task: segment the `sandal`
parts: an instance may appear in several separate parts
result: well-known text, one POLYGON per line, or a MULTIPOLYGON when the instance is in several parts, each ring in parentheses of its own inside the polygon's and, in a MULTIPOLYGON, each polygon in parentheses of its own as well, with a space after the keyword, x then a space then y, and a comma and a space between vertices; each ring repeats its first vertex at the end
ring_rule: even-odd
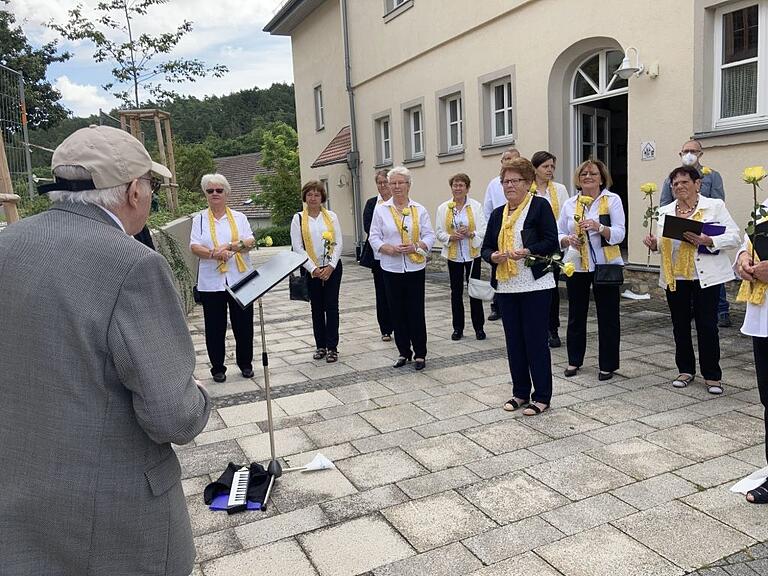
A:
POLYGON ((714 381, 710 381, 706 383, 708 387, 708 393, 715 395, 721 395, 723 392, 723 388, 720 382, 714 381))
POLYGON ((768 479, 763 484, 756 488, 747 492, 747 501, 754 504, 764 504, 768 503, 768 479), (752 500, 748 499, 751 495, 752 500))
POLYGON ((508 411, 514 411, 524 406, 529 401, 525 400, 519 399, 513 397, 509 400, 503 405, 503 410, 508 411))
POLYGON ((393 339, 392 338, 390 334, 384 334, 381 336, 381 340, 385 342, 389 342, 393 339))
POLYGON ((684 388, 688 386, 694 379, 694 375, 682 373, 672 382, 672 386, 676 388, 684 388))
POLYGON ((338 359, 338 351, 334 350, 329 350, 327 353, 326 362, 329 363, 333 363, 337 361, 338 359))
POLYGON ((318 348, 314 354, 313 355, 313 359, 318 360, 323 359, 326 355, 326 350, 324 349, 318 348))
POLYGON ((547 404, 532 402, 524 409, 523 414, 525 416, 533 416, 538 415, 545 411, 549 409, 549 405, 547 404))

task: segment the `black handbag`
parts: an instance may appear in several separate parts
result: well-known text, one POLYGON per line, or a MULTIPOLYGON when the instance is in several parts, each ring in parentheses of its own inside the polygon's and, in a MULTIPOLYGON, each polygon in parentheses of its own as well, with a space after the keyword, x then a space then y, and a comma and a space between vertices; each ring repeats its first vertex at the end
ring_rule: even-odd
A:
POLYGON ((373 267, 375 258, 374 257, 372 248, 367 239, 363 246, 360 256, 359 261, 359 265, 370 269, 373 267))
POLYGON ((615 264, 598 264, 596 261, 596 256, 591 243, 588 238, 586 240, 589 246, 593 262, 595 267, 593 281, 593 285, 604 286, 621 286, 624 282, 623 265, 615 264))
POLYGON ((302 266, 299 270, 299 274, 292 273, 289 277, 289 296, 290 300, 310 302, 309 285, 310 275, 302 266))

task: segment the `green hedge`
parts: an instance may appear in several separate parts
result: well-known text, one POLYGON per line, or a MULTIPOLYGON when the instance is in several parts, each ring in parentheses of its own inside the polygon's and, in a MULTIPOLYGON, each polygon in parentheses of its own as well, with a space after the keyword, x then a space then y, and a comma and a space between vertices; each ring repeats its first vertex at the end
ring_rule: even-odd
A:
POLYGON ((271 236, 274 246, 285 246, 291 244, 290 233, 290 226, 270 226, 272 227, 258 228, 253 231, 254 235, 257 240, 262 238, 265 236, 271 236))

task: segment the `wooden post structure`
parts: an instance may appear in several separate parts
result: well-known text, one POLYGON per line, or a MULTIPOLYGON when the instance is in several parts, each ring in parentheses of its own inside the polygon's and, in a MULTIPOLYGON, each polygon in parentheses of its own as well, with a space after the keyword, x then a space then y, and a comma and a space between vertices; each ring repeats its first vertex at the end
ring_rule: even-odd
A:
POLYGON ((165 117, 164 121, 167 155, 168 164, 166 165, 170 170, 172 175, 169 189, 174 198, 175 205, 178 207, 178 185, 176 176, 175 157, 174 153, 172 132, 170 120, 170 116, 169 115, 165 117))
MULTIPOLYGON (((161 121, 159 116, 155 115, 153 119, 154 121, 156 136, 161 162, 163 165, 167 166, 166 150, 163 137, 161 121)), ((171 212, 175 212, 178 208, 178 203, 175 196, 174 191, 168 178, 164 178, 164 183, 168 191, 166 199, 168 207, 171 212)))
POLYGON ((14 193, 12 181, 10 175, 5 149, 4 140, 0 133, 0 204, 2 204, 6 219, 9 224, 13 223, 19 220, 19 215, 17 206, 21 198, 14 193))

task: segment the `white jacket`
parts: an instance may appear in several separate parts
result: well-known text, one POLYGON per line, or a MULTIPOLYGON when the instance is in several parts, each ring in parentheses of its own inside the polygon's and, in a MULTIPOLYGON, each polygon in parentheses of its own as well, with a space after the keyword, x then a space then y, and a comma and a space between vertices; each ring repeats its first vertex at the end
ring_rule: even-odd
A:
MULTIPOLYGON (((709 253, 703 254, 696 251, 694 261, 694 279, 698 279, 702 288, 718 285, 735 279, 731 260, 724 250, 737 248, 740 244, 740 232, 737 225, 729 213, 722 200, 704 197, 700 194, 697 209, 702 211, 702 222, 723 225, 727 228, 722 235, 712 236, 713 246, 707 249, 709 253)), ((675 215, 677 200, 660 208, 657 234, 659 245, 662 241, 664 220, 667 215, 675 215)), ((666 288, 668 283, 662 266, 659 279, 659 287, 666 288)))
MULTIPOLYGON (((469 246, 479 250, 482 246, 487 223, 484 214, 482 205, 476 200, 467 197, 464 207, 458 217, 461 224, 468 225, 468 220, 466 210, 466 206, 471 206, 473 216, 475 223, 475 237, 463 240, 459 243, 461 248, 458 252, 458 261, 471 261, 469 246)), ((443 244, 441 252, 441 256, 447 259, 451 231, 445 229, 445 221, 449 200, 438 206, 436 214, 435 227, 436 238, 443 244)))

